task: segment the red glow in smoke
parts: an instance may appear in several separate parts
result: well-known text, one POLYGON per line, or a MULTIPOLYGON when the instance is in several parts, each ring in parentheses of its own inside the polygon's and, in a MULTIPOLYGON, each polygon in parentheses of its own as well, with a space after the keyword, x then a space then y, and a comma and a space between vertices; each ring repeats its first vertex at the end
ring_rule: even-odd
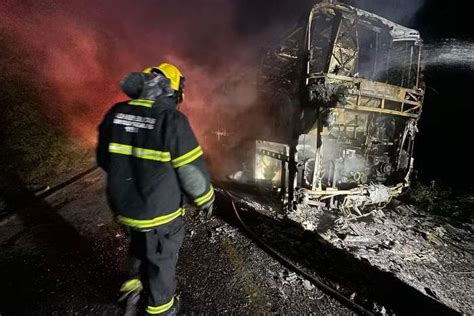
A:
MULTIPOLYGON (((155 65, 164 61, 176 64, 186 76, 186 94, 183 110, 189 114, 193 126, 201 137, 209 130, 213 119, 212 114, 216 108, 228 107, 237 113, 239 104, 252 97, 252 92, 243 92, 238 95, 225 96, 220 93, 222 83, 244 69, 245 41, 231 29, 231 7, 228 1, 211 0, 200 3, 199 7, 185 7, 172 2, 140 2, 141 7, 131 1, 74 1, 66 2, 52 1, 47 3, 4 1, 0 4, 0 34, 8 34, 11 41, 2 44, 18 46, 17 62, 22 63, 22 56, 28 60, 34 80, 26 83, 25 89, 31 89, 35 85, 46 85, 48 93, 42 96, 41 106, 51 118, 59 118, 70 136, 91 146, 95 144, 97 126, 104 114, 113 103, 127 98, 119 91, 118 82, 128 71, 139 71, 150 65, 155 65)), ((7 71, 16 72, 16 65, 7 65, 7 71)))

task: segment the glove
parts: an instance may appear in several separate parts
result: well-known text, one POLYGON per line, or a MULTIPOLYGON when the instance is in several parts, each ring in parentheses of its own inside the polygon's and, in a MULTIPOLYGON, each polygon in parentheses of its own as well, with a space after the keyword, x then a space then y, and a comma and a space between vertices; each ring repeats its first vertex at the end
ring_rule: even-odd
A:
POLYGON ((210 219, 211 219, 213 212, 213 201, 211 201, 206 204, 200 207, 199 212, 199 216, 201 220, 202 221, 206 221, 210 219))
POLYGON ((212 215, 213 211, 213 204, 211 203, 210 205, 203 209, 202 208, 202 212, 206 215, 205 216, 206 219, 210 219, 212 215))

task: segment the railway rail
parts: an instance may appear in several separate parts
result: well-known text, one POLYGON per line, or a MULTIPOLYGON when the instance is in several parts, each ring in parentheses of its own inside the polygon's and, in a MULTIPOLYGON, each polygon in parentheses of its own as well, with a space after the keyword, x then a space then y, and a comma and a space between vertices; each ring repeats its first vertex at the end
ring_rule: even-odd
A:
POLYGON ((56 193, 60 191, 68 186, 97 171, 100 170, 98 166, 94 166, 80 173, 61 183, 53 187, 52 187, 45 191, 40 194, 36 195, 37 198, 43 199, 56 193))
POLYGON ((323 292, 338 301, 343 305, 359 315, 376 315, 373 312, 358 304, 341 294, 335 289, 323 283, 307 272, 301 269, 289 259, 280 253, 259 237, 245 222, 241 216, 238 208, 235 202, 235 198, 227 190, 222 190, 224 194, 230 201, 236 217, 242 227, 263 250, 269 254, 275 259, 280 262, 289 269, 310 281, 323 292))
MULTIPOLYGON (((375 314, 362 306, 355 303, 343 295, 339 293, 334 289, 321 282, 309 273, 300 269, 289 259, 285 257, 260 238, 258 236, 245 222, 242 218, 235 202, 235 198, 227 190, 221 190, 230 201, 236 217, 242 227, 262 249, 271 255, 275 259, 285 265, 289 269, 312 282, 315 285, 323 292, 337 300, 343 305, 358 314, 363 315, 373 315, 375 314)), ((99 167, 94 166, 72 177, 67 180, 36 195, 36 198, 43 199, 59 192, 69 186, 94 173, 100 171, 99 167)))
MULTIPOLYGON (((237 205, 238 198, 227 190, 221 188, 218 191, 222 192, 223 196, 230 202, 233 212, 238 223, 253 241, 263 250, 276 260, 284 265, 285 267, 309 281, 326 294, 339 302, 347 308, 360 315, 376 315, 377 312, 361 305, 346 296, 336 289, 322 282, 312 273, 301 268, 290 259, 285 256, 275 249, 261 238, 246 222, 241 214, 240 209, 237 205)), ((37 199, 44 199, 55 194, 86 177, 100 171, 98 167, 94 166, 47 190, 39 194, 35 195, 37 199)), ((429 302, 422 299, 419 306, 423 311, 426 306, 431 311, 437 311, 433 314, 438 314, 449 315, 453 314, 460 315, 438 302, 429 302), (443 311, 443 313, 438 312, 443 311)), ((16 214, 14 212, 9 214, 16 214)), ((404 304, 404 302, 399 303, 404 304)))
MULTIPOLYGON (((285 228, 281 227, 287 245, 280 248, 282 237, 277 233, 275 243, 264 240, 265 232, 259 233, 251 227, 260 212, 251 205, 245 202, 245 198, 223 189, 222 194, 230 203, 238 223, 252 240, 263 250, 290 270, 311 282, 320 290, 346 307, 359 315, 398 314, 460 315, 462 314, 444 304, 441 300, 426 295, 397 277, 391 273, 381 270, 365 261, 358 258, 346 251, 338 249, 319 241, 317 236, 307 235, 301 230, 302 236, 298 238, 290 228, 285 234, 285 228), (299 245, 297 239, 300 238, 305 243, 313 239, 317 248, 311 248, 304 247, 299 250, 294 249, 293 242, 299 245), (312 250, 316 257, 305 252, 312 250), (237 207, 240 202, 244 203, 242 208, 237 207), (250 221, 246 223, 246 215, 250 221), (306 266, 310 261, 312 266, 306 266), (323 269, 320 274, 318 269, 323 269)), ((256 222, 259 232, 261 229, 259 222, 263 223, 267 220, 262 218, 256 222)), ((280 220, 270 224, 272 228, 279 227, 280 220)), ((301 232, 297 232, 298 237, 301 232)))

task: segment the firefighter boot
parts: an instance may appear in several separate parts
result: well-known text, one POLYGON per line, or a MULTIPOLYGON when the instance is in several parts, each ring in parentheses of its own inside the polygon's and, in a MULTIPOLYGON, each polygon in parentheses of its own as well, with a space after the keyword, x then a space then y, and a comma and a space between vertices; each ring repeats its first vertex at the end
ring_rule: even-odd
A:
POLYGON ((172 307, 166 312, 162 315, 171 316, 175 316, 180 315, 181 308, 182 302, 181 304, 181 299, 179 295, 176 295, 174 299, 174 303, 172 307))
POLYGON ((140 297, 140 292, 138 291, 132 291, 127 297, 126 305, 125 307, 124 316, 136 316, 137 314, 138 304, 140 297))

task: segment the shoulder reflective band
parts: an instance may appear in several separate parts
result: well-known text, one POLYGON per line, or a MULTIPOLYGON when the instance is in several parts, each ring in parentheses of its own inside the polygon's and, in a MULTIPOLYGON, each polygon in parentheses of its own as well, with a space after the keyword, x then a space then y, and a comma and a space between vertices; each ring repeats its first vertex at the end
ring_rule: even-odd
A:
POLYGON ((165 224, 170 222, 179 217, 184 215, 186 211, 182 208, 179 208, 178 210, 172 213, 165 215, 156 217, 152 219, 146 220, 142 220, 134 219, 122 216, 117 216, 118 221, 123 224, 130 227, 134 228, 143 229, 151 228, 165 224))
POLYGON ((110 153, 133 156, 138 158, 163 162, 167 162, 171 161, 171 156, 169 152, 165 152, 148 149, 143 148, 135 147, 128 145, 116 143, 109 143, 108 149, 110 153))
POLYGON ((172 160, 173 167, 176 168, 180 167, 189 163, 193 161, 199 157, 204 154, 203 153, 202 149, 199 145, 197 147, 187 153, 172 160))
POLYGON ((209 190, 207 193, 200 197, 194 200, 195 204, 199 206, 203 205, 212 199, 214 191, 212 185, 211 185, 209 190))
POLYGON ((134 99, 136 100, 129 101, 128 104, 133 105, 135 105, 147 107, 152 107, 155 101, 151 100, 141 99, 134 99))
POLYGON ((168 303, 158 306, 147 306, 146 312, 149 314, 159 314, 163 313, 167 311, 173 306, 174 302, 174 296, 168 303))

